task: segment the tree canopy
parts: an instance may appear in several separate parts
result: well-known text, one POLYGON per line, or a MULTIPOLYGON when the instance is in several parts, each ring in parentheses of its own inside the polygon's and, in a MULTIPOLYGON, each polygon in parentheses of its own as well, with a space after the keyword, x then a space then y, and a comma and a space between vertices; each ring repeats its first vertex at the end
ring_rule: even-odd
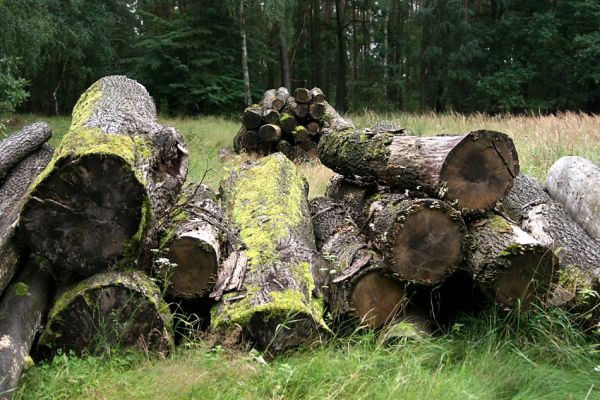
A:
POLYGON ((162 114, 237 113, 245 104, 244 65, 252 99, 255 103, 265 89, 278 86, 301 87, 320 86, 339 110, 377 109, 382 110, 485 112, 552 112, 564 110, 600 111, 600 2, 594 0, 292 0, 280 1, 232 0, 0 0, 0 115, 20 111, 44 113, 69 113, 80 93, 93 81, 106 74, 125 74, 143 83, 154 96, 162 114), (244 46, 248 60, 243 63, 244 46))

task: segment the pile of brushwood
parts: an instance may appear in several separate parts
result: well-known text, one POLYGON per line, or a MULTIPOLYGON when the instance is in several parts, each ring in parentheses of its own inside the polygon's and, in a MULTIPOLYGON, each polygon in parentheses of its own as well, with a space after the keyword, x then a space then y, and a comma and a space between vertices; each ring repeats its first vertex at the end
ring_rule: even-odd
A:
POLYGON ((200 183, 184 187, 189 154, 178 130, 158 124, 154 103, 143 86, 121 75, 99 79, 81 96, 74 109, 71 127, 54 153, 45 143, 52 134, 46 124, 36 123, 0 142, 0 391, 0 398, 10 398, 26 365, 34 358, 48 357, 60 350, 80 353, 131 347, 166 353, 175 343, 173 312, 206 313, 207 326, 216 338, 239 339, 271 354, 320 342, 342 327, 369 326, 391 336, 429 333, 454 313, 494 303, 503 309, 526 308, 533 300, 594 311, 600 261, 596 199, 600 174, 599 167, 574 156, 559 160, 548 173, 547 192, 536 180, 519 174, 517 154, 511 138, 501 133, 482 130, 459 136, 413 137, 391 124, 380 124, 364 131, 342 126, 321 136, 317 152, 323 163, 339 173, 329 184, 327 197, 307 201, 308 186, 291 160, 279 152, 239 166, 222 182, 219 196, 200 183))
POLYGON ((285 86, 280 88, 267 90, 264 94, 260 104, 254 104, 246 108, 241 116, 242 126, 233 141, 235 151, 239 153, 243 151, 249 154, 256 154, 264 156, 276 152, 281 152, 294 161, 298 163, 317 158, 317 146, 322 135, 333 129, 348 127, 354 127, 352 122, 340 116, 337 112, 325 99, 323 92, 318 88, 309 89, 303 88, 297 88, 291 96, 285 86))

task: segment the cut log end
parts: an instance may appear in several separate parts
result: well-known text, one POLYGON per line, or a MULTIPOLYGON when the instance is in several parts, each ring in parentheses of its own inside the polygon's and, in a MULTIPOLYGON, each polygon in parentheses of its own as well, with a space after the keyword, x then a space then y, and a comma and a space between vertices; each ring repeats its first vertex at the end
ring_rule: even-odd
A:
POLYGON ((54 171, 35 188, 28 203, 21 216, 20 238, 33 253, 42 254, 59 270, 75 271, 86 277, 103 270, 120 256, 124 249, 124 245, 136 234, 140 227, 147 199, 144 188, 129 165, 122 158, 110 156, 92 155, 82 157, 76 160, 64 160, 61 165, 56 165, 54 171))
POLYGON ((395 224, 397 231, 393 245, 392 254, 395 261, 394 268, 400 275, 428 284, 432 284, 442 281, 461 262, 464 234, 458 224, 441 211, 436 209, 426 208, 407 216, 404 222, 395 224))
POLYGON ((533 245, 524 247, 518 252, 504 256, 507 267, 498 279, 496 289, 496 299, 497 303, 507 308, 513 308, 519 304, 522 308, 526 308, 533 301, 539 298, 543 298, 547 295, 550 285, 553 281, 557 267, 554 263, 553 255, 546 247, 533 245))
POLYGON ((458 144, 454 147, 446 159, 440 173, 440 194, 448 198, 458 200, 459 206, 470 209, 487 209, 494 205, 497 200, 507 195, 511 188, 514 178, 519 172, 519 165, 516 150, 512 141, 509 137, 499 132, 483 131, 477 131, 469 134, 458 144))
POLYGON ((205 295, 210 291, 218 273, 219 262, 218 255, 211 245, 198 238, 187 236, 183 236, 173 241, 169 246, 169 251, 167 257, 171 262, 177 264, 168 280, 172 291, 177 294, 178 298, 188 299, 201 297, 205 295))
POLYGON ((357 315, 364 324, 374 328, 378 328, 391 321, 394 317, 403 307, 405 298, 405 289, 402 283, 379 272, 373 272, 364 276, 357 282, 352 291, 351 300, 356 310, 357 315))

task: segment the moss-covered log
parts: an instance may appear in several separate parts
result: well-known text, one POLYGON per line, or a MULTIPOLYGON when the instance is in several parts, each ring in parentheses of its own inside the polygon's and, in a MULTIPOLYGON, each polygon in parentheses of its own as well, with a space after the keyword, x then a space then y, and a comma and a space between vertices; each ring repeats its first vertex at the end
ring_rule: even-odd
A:
POLYGON ((247 163, 232 172, 229 178, 222 183, 223 205, 233 224, 239 231, 240 238, 245 244, 244 257, 248 262, 234 263, 239 268, 224 268, 219 280, 225 284, 210 296, 222 300, 213 310, 211 325, 214 330, 221 331, 238 326, 242 328, 244 336, 260 348, 275 352, 319 339, 320 335, 328 330, 322 318, 323 312, 322 300, 319 295, 319 284, 315 282, 313 275, 321 266, 316 250, 304 182, 293 163, 279 152, 253 163, 247 163), (234 279, 232 285, 226 284, 234 279))
POLYGON ((310 141, 310 137, 308 133, 308 132, 304 126, 299 125, 292 133, 296 144, 304 143, 310 141))
POLYGON ((509 192, 514 178, 519 173, 519 165, 516 150, 512 141, 507 135, 492 131, 475 131, 463 136, 420 137, 396 135, 389 133, 382 133, 371 136, 356 129, 335 130, 321 138, 319 145, 319 156, 324 165, 343 175, 352 176, 373 177, 383 184, 391 186, 398 190, 414 190, 451 201, 458 201, 460 208, 475 209, 488 209, 509 192))
POLYGON ((262 110, 260 106, 256 104, 247 107, 242 114, 242 123, 244 127, 250 130, 259 128, 261 124, 263 116, 262 110))
POLYGON ((31 190, 20 219, 19 238, 33 253, 48 258, 57 277, 70 273, 86 276, 112 268, 124 253, 130 262, 138 256, 154 218, 163 213, 175 200, 186 176, 188 161, 187 150, 181 136, 176 129, 158 124, 154 102, 142 85, 123 76, 110 76, 98 80, 81 96, 73 111, 71 127, 51 161, 31 190))
POLYGON ((444 201, 433 199, 409 199, 403 195, 376 195, 377 200, 371 203, 368 216, 367 235, 375 246, 382 254, 385 261, 393 271, 405 280, 412 281, 427 285, 434 285, 440 283, 454 272, 461 264, 463 257, 466 229, 461 214, 444 201))
POLYGON ((33 362, 29 354, 33 344, 34 340, 41 326, 49 308, 52 295, 53 283, 52 279, 48 273, 42 270, 34 260, 30 260, 26 267, 9 287, 1 298, 0 305, 0 399, 10 399, 18 384, 19 379, 25 367, 33 362))
POLYGON ((38 122, 27 125, 21 130, 0 141, 0 185, 5 177, 13 167, 26 157, 37 150, 41 145, 48 141, 52 134, 50 127, 44 122, 38 122))
POLYGON ((226 239, 226 223, 220 207, 217 202, 216 196, 206 185, 198 185, 186 191, 165 222, 159 228, 162 233, 161 248, 170 263, 166 263, 162 257, 155 262, 154 274, 168 286, 170 294, 177 299, 195 299, 207 296, 212 290, 217 278, 226 239))
POLYGON ((541 183, 532 177, 521 174, 515 179, 513 188, 507 197, 503 199, 501 209, 519 224, 527 232, 542 244, 551 248, 560 261, 560 276, 564 275, 566 279, 560 279, 555 303, 578 303, 587 302, 587 298, 581 299, 579 293, 585 296, 597 288, 600 275, 600 240, 592 237, 576 222, 570 216, 561 204, 553 200, 545 191, 541 183), (572 279, 572 274, 577 279, 572 279))
POLYGON ((314 88, 310 90, 310 94, 312 101, 316 102, 321 103, 325 101, 325 97, 321 89, 317 87, 314 87, 314 88))
POLYGON ((405 286, 391 270, 387 269, 381 257, 376 253, 368 248, 367 241, 343 206, 326 197, 311 199, 310 206, 317 245, 325 259, 329 261, 328 274, 323 291, 326 295, 327 303, 332 316, 337 320, 354 319, 366 325, 377 328, 392 320, 397 313, 401 312, 406 303, 405 294, 405 286))
POLYGON ((518 227, 499 215, 490 214, 487 218, 478 220, 472 223, 469 228, 470 243, 469 247, 468 264, 475 281, 484 292, 499 305, 504 308, 512 308, 519 304, 525 309, 531 301, 537 298, 545 298, 552 284, 556 281, 558 269, 558 261, 550 248, 543 245, 518 227))
POLYGON ((292 134, 292 133, 296 128, 298 125, 297 121, 293 116, 288 113, 282 113, 280 117, 280 125, 284 132, 288 134, 292 134))
POLYGON ((565 209, 573 219, 579 223, 588 234, 596 239, 600 239, 600 166, 582 157, 568 156, 560 159, 554 163, 548 172, 545 185, 550 195, 566 208, 565 209))
POLYGON ((168 351, 173 346, 173 319, 168 306, 162 299, 160 289, 142 271, 110 272, 98 274, 86 279, 67 289, 58 296, 49 314, 48 322, 40 338, 40 345, 50 350, 64 349, 74 351, 79 354, 85 350, 95 353, 110 347, 125 348, 135 347, 160 352, 168 351))
POLYGON ((26 199, 26 194, 29 188, 48 164, 53 155, 53 150, 48 144, 44 144, 39 149, 28 156, 11 169, 3 183, 0 187, 0 295, 8 284, 18 268, 19 254, 13 242, 13 236, 15 232, 16 222, 26 199))

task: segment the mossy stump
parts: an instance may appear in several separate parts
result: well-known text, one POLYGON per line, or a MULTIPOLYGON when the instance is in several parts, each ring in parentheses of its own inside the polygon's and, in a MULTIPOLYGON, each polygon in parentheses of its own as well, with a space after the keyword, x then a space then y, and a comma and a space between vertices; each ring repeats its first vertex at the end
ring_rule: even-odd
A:
POLYGON ((486 218, 475 221, 469 227, 469 233, 470 241, 468 253, 468 265, 475 282, 489 298, 495 301, 500 307, 508 309, 513 308, 518 305, 525 310, 532 301, 538 299, 545 300, 552 284, 556 282, 558 271, 558 261, 552 250, 548 247, 543 245, 518 227, 499 215, 489 214, 486 218))
POLYGON ((197 299, 207 296, 212 290, 217 278, 226 241, 225 219, 214 193, 206 186, 201 184, 186 190, 166 220, 160 225, 161 237, 161 250, 169 262, 166 266, 162 257, 155 261, 154 272, 155 276, 168 285, 170 295, 179 300, 197 299))
POLYGON ((225 332, 238 326, 242 328, 244 338, 250 341, 258 348, 274 353, 303 344, 313 343, 329 331, 323 319, 323 303, 319 290, 320 286, 313 276, 322 266, 317 255, 304 182, 293 163, 281 153, 276 153, 255 162, 249 162, 233 171, 228 179, 222 183, 223 205, 245 246, 223 269, 216 288, 210 296, 221 301, 213 308, 211 326, 216 331, 225 332))
POLYGON ((74 109, 71 126, 47 168, 43 172, 31 190, 20 219, 19 239, 32 253, 45 257, 50 261, 55 276, 61 278, 66 274, 85 276, 110 269, 125 255, 127 264, 137 257, 147 238, 148 228, 155 217, 162 214, 176 199, 187 172, 188 156, 181 135, 173 128, 163 126, 158 123, 154 102, 142 85, 123 76, 108 76, 97 81, 81 96, 74 109))
POLYGON ((466 239, 466 228, 461 214, 446 202, 435 199, 408 199, 405 195, 389 194, 376 195, 376 201, 372 201, 368 210, 366 233, 375 247, 380 251, 389 267, 405 280, 428 285, 439 284, 456 270, 462 262, 466 239))
POLYGON ((353 320, 358 324, 378 328, 393 320, 399 314, 403 313, 407 302, 404 282, 391 270, 387 268, 380 255, 368 248, 367 241, 343 206, 326 197, 312 199, 310 205, 317 244, 323 256, 329 262, 325 273, 323 291, 326 295, 327 305, 334 319, 338 321, 353 320))
POLYGON ((336 129, 321 138, 318 149, 321 162, 341 175, 369 177, 398 191, 409 190, 415 196, 423 194, 458 203, 458 207, 475 210, 492 208, 497 200, 505 196, 512 186, 512 181, 519 171, 519 166, 516 149, 511 139, 503 133, 485 130, 475 131, 463 136, 451 136, 421 137, 398 135, 388 132, 383 132, 372 135, 353 129, 336 129))
POLYGON ((72 350, 80 355, 84 350, 93 353, 101 352, 112 347, 149 349, 153 351, 166 352, 173 346, 173 319, 168 306, 162 299, 160 289, 141 270, 127 272, 110 272, 98 274, 86 279, 67 289, 56 299, 48 317, 48 321, 40 339, 40 345, 52 351, 59 349, 72 350))

